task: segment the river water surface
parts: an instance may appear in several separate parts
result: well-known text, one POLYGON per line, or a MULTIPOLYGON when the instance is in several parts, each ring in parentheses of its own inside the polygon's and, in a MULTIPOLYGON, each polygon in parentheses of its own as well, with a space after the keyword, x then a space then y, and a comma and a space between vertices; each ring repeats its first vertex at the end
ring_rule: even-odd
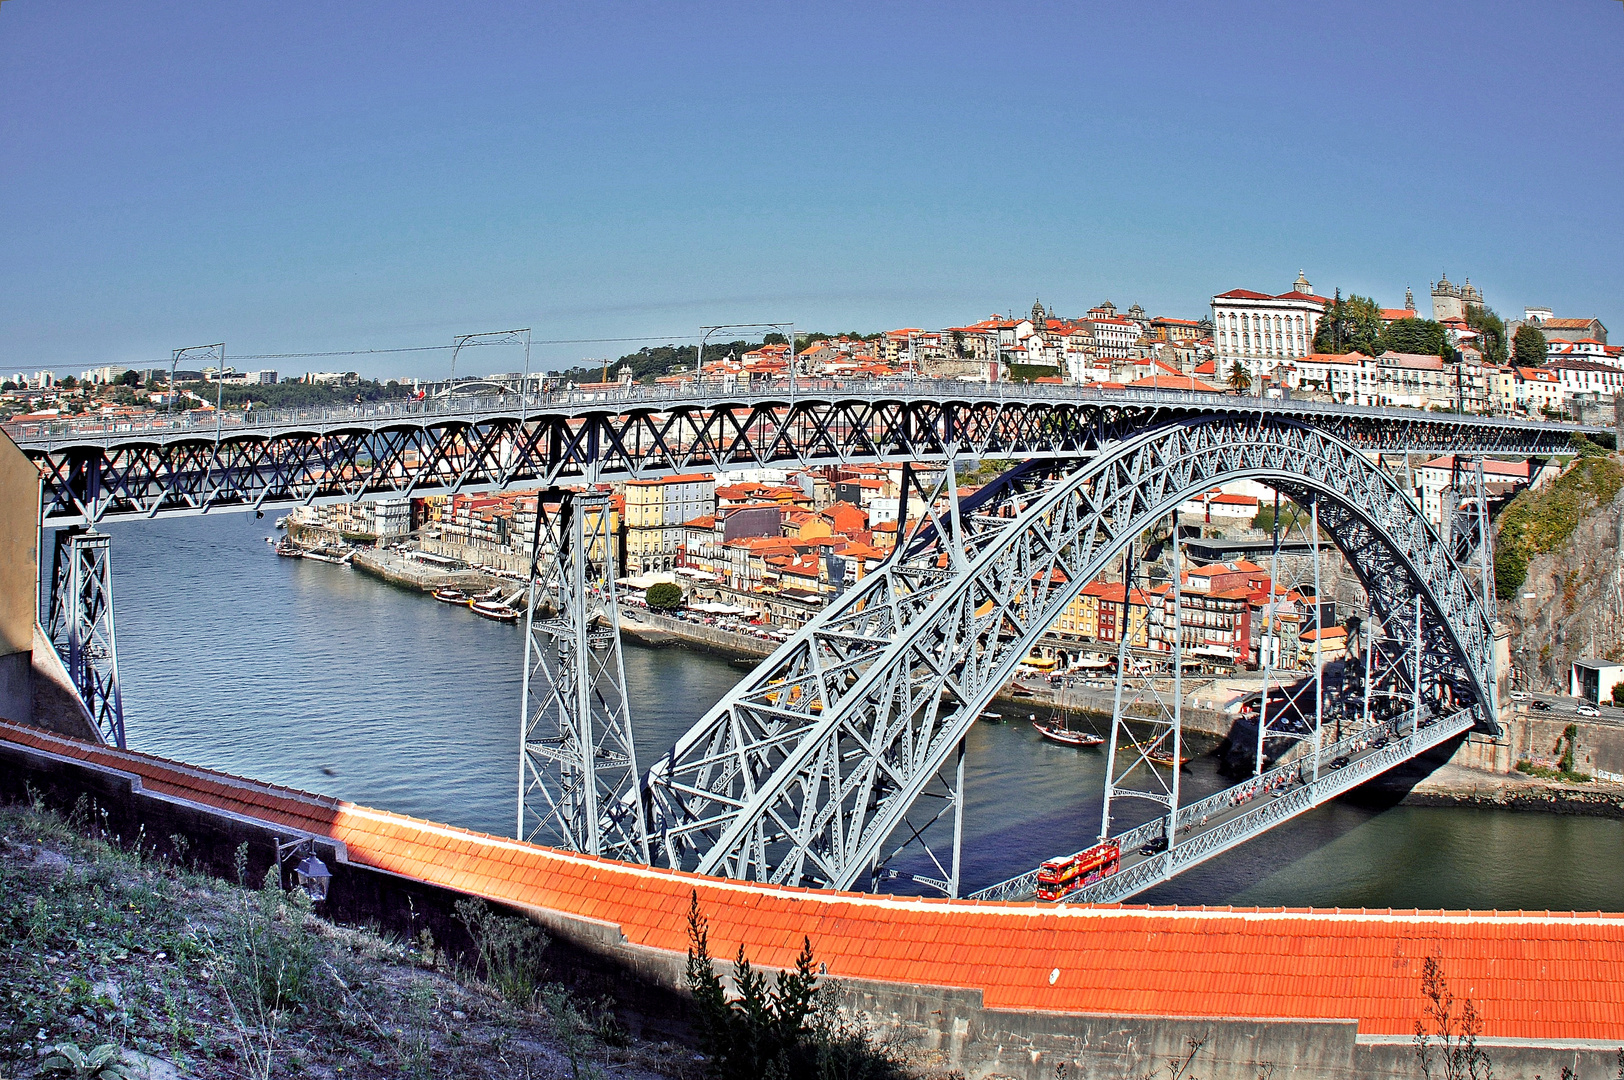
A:
MULTIPOLYGON (((342 567, 275 557, 265 542, 271 520, 235 514, 112 526, 118 641, 130 748, 428 819, 510 836, 515 827, 522 627, 503 626, 342 567)), ((1315 810, 1139 898, 1154 903, 1430 908, 1624 910, 1624 821, 1469 808, 1374 808, 1341 802, 1315 810)), ((1104 760, 1100 751, 1054 747, 1013 717, 1009 723, 976 725, 968 740, 964 875, 967 890, 990 884, 1087 844, 1098 831, 1104 760)), ((748 669, 684 648, 650 649, 627 644, 625 662, 640 762, 652 762, 748 669)), ((1187 799, 1221 787, 1210 758, 1201 758, 1185 777, 1187 799)))

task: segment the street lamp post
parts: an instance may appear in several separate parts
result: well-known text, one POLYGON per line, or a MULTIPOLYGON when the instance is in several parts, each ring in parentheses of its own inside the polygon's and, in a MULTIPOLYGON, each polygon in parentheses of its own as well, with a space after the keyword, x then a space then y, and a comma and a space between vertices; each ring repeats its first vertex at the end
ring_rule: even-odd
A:
POLYGON ((723 330, 742 330, 755 329, 767 331, 776 331, 786 336, 789 344, 789 390, 791 407, 793 408, 795 397, 795 339, 794 322, 770 322, 750 324, 719 324, 700 327, 702 334, 696 356, 695 377, 696 389, 702 374, 702 359, 704 348, 714 333, 723 330))

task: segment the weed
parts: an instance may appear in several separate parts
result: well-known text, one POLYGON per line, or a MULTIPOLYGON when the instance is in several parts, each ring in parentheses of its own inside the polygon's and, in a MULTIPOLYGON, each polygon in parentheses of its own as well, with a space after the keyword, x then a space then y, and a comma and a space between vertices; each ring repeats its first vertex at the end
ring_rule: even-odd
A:
MULTIPOLYGON (((252 1076, 270 1077, 279 1040, 290 1013, 302 1007, 308 1008, 322 1000, 313 992, 317 950, 306 925, 310 901, 300 889, 284 895, 280 887, 280 870, 274 865, 268 869, 258 894, 239 893, 223 946, 215 949, 222 962, 223 985, 242 1056, 252 1076)), ((246 872, 246 843, 237 850, 234 864, 240 881, 246 872)))
POLYGON ((1414 1032, 1415 1053, 1423 1080, 1493 1080, 1492 1059, 1476 1044, 1483 1025, 1470 998, 1466 999, 1457 1018, 1454 1013, 1455 1003, 1438 960, 1430 957, 1424 962, 1421 993, 1424 999, 1423 1017, 1417 1019, 1414 1032))
POLYGON ((565 988, 557 984, 551 984, 539 990, 538 1001, 548 1018, 548 1030, 570 1064, 572 1080, 594 1080, 602 1075, 602 1071, 591 1058, 598 1047, 594 1021, 578 1004, 565 988))
POLYGON ((118 1061, 119 1047, 110 1043, 103 1043, 86 1054, 73 1044, 58 1044, 40 1065, 40 1071, 44 1076, 66 1077, 75 1080, 127 1080, 129 1073, 118 1061))
POLYGON ((544 969, 541 956, 551 942, 544 932, 526 919, 500 915, 481 899, 470 898, 457 901, 455 906, 456 916, 468 930, 477 950, 479 967, 485 982, 504 999, 521 1007, 530 1005, 542 987, 544 969))
MULTIPOLYGON (((1184 1055, 1168 1058, 1165 1067, 1169 1080, 1199 1080, 1190 1071, 1210 1035, 1200 1038, 1186 1037, 1184 1055)), ((1145 1073, 1141 1080, 1155 1080, 1160 1074, 1155 1071, 1145 1073)), ((1272 1063, 1268 1063, 1268 1073, 1272 1073, 1272 1063)), ((1267 1075, 1260 1066, 1260 1077, 1267 1075)))

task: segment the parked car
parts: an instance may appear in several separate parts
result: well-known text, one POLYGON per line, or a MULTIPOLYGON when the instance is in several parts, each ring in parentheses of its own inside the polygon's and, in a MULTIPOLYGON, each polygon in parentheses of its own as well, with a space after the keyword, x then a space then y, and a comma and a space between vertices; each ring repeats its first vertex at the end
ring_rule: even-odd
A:
POLYGON ((1600 710, 1595 706, 1585 703, 1583 703, 1577 706, 1576 711, 1579 715, 1589 717, 1600 717, 1600 710))

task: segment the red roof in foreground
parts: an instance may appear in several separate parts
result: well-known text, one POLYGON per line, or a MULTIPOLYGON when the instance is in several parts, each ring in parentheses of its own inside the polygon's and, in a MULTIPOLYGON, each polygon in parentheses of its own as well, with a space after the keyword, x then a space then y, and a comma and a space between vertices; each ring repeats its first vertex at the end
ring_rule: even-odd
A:
POLYGON ((0 722, 0 740, 140 775, 144 789, 342 840, 350 861, 509 903, 530 905, 617 924, 629 943, 682 952, 690 891, 696 891, 710 922, 713 952, 728 957, 743 943, 756 963, 789 967, 805 934, 831 975, 913 985, 980 988, 986 1007, 1120 1015, 1355 1019, 1361 1035, 1409 1035, 1419 1011, 1422 963, 1438 957, 1457 1000, 1470 997, 1482 1015, 1484 1038, 1619 1039, 1624 1033, 1624 915, 1283 909, 1098 907, 935 900, 776 888, 607 861, 462 830, 0 722))

